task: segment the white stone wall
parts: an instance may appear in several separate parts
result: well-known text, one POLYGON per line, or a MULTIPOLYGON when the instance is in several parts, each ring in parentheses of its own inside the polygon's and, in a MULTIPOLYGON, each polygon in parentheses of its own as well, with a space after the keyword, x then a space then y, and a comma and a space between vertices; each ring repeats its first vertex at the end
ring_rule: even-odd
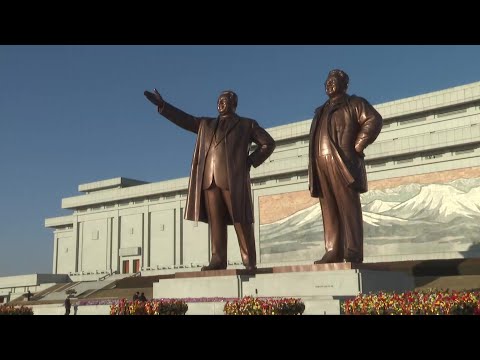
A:
POLYGON ((182 230, 182 237, 183 263, 185 264, 196 263, 194 264, 203 263, 208 264, 209 258, 209 248, 208 239, 209 233, 208 224, 201 222, 195 222, 183 219, 183 214, 184 210, 182 207, 182 217, 181 222, 182 230))
POLYGON ((56 242, 58 247, 57 252, 57 267, 56 272, 60 274, 67 274, 71 272, 75 272, 76 246, 73 236, 71 234, 59 235, 56 242))
POLYGON ((121 216, 120 221, 120 248, 138 247, 142 247, 143 229, 143 214, 133 214, 121 216))
POLYGON ((150 267, 162 266, 169 265, 174 263, 175 255, 175 216, 176 209, 164 209, 162 210, 152 211, 149 218, 150 224, 150 267))
POLYGON ((106 270, 107 268, 106 262, 107 256, 107 219, 100 219, 96 220, 86 221, 81 224, 81 243, 82 259, 80 271, 87 271, 106 270))

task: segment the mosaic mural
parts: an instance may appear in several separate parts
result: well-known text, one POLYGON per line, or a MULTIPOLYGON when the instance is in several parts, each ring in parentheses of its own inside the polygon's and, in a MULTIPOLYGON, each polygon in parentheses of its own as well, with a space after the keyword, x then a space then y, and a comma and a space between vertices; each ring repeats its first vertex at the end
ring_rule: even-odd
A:
MULTIPOLYGON (((375 189, 361 195, 364 226, 364 251, 366 257, 386 255, 419 254, 442 252, 467 252, 480 250, 480 177, 450 180, 444 183, 407 183, 409 179, 405 176, 404 184, 389 188, 375 189)), ((275 202, 279 201, 284 204, 283 212, 284 216, 263 216, 270 222, 262 221, 262 206, 260 213, 260 253, 262 262, 276 262, 318 259, 324 254, 322 214, 317 199, 305 200, 310 196, 306 190, 295 194, 296 198, 304 198, 307 208, 288 210, 289 201, 282 201, 282 195, 275 195, 275 202)), ((270 196, 264 196, 260 200, 264 205, 273 200, 270 196)))

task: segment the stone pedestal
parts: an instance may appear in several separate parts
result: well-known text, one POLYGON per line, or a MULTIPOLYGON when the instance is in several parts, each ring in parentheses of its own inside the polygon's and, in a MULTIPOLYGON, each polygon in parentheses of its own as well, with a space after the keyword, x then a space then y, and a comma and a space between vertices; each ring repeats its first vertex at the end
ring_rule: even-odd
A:
MULTIPOLYGON (((161 280, 153 284, 153 298, 179 298, 200 300, 206 298, 213 303, 222 302, 223 298, 232 299, 246 296, 271 297, 287 297, 302 298, 306 306, 305 314, 340 314, 340 300, 347 297, 352 297, 362 293, 375 292, 380 290, 401 292, 414 289, 414 280, 412 276, 404 272, 392 271, 377 269, 373 270, 366 264, 339 263, 329 264, 275 267, 271 268, 261 268, 253 272, 242 270, 228 270, 197 272, 187 272, 177 273, 170 278, 161 280)), ((197 306, 199 313, 211 314, 218 314, 218 305, 213 306, 197 306), (210 308, 216 309, 211 313, 210 308)))

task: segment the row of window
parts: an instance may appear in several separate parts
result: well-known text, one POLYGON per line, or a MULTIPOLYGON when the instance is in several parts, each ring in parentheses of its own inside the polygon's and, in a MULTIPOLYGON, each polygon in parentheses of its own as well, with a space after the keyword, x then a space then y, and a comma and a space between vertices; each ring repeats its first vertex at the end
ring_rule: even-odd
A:
POLYGON ((441 111, 439 110, 432 112, 425 113, 422 115, 417 114, 412 116, 386 119, 385 118, 383 128, 387 128, 391 126, 391 125, 395 123, 400 126, 425 121, 429 118, 433 119, 437 118, 441 118, 454 115, 465 113, 467 112, 469 107, 464 107, 460 108, 455 108, 441 111))
MULTIPOLYGON (((395 159, 390 158, 387 160, 366 162, 366 168, 374 168, 386 166, 388 162, 392 161, 397 165, 409 163, 413 162, 415 158, 419 158, 418 153, 409 157, 403 157, 395 159)), ((444 154, 449 153, 453 155, 461 155, 475 152, 475 148, 465 148, 462 149, 440 153, 441 152, 434 152, 426 153, 420 156, 422 160, 431 160, 441 158, 444 154)), ((293 180, 305 179, 309 176, 306 172, 303 174, 298 174, 294 176, 288 176, 280 177, 275 179, 277 183, 281 183, 293 180)), ((266 180, 260 181, 252 181, 252 186, 257 186, 266 185, 266 180)))
POLYGON ((272 177, 268 179, 254 180, 252 180, 252 186, 257 186, 266 185, 267 181, 274 181, 277 183, 283 183, 291 181, 299 180, 303 180, 308 178, 308 172, 306 171, 304 172, 300 172, 295 174, 279 177, 272 177))
POLYGON ((392 157, 381 161, 371 161, 366 164, 367 168, 374 168, 386 166, 388 163, 393 161, 393 164, 401 164, 413 162, 415 158, 419 158, 422 160, 432 160, 440 158, 449 153, 452 156, 462 155, 472 153, 474 153, 476 148, 479 146, 476 147, 464 148, 459 148, 447 151, 441 152, 430 152, 422 154, 416 153, 409 157, 393 158, 392 157))
POLYGON ((84 213, 90 211, 95 211, 112 209, 116 207, 124 207, 132 205, 137 205, 145 203, 147 201, 150 203, 157 202, 163 200, 171 200, 177 198, 185 198, 187 194, 185 191, 180 193, 172 194, 168 194, 161 196, 154 197, 150 197, 146 199, 141 199, 121 201, 115 203, 111 203, 99 206, 92 207, 86 208, 78 208, 75 213, 84 213))

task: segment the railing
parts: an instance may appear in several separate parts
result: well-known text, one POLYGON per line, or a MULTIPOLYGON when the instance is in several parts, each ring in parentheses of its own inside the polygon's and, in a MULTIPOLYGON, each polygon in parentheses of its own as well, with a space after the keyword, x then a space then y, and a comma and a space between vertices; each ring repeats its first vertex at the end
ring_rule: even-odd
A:
POLYGON ((70 276, 74 276, 76 277, 81 276, 100 275, 102 275, 97 278, 97 281, 101 281, 113 275, 118 273, 118 271, 114 271, 110 270, 101 270, 89 271, 69 272, 68 275, 70 276))
POLYGON ((99 278, 97 281, 102 281, 111 276, 117 273, 117 271, 110 271, 110 272, 99 278))

